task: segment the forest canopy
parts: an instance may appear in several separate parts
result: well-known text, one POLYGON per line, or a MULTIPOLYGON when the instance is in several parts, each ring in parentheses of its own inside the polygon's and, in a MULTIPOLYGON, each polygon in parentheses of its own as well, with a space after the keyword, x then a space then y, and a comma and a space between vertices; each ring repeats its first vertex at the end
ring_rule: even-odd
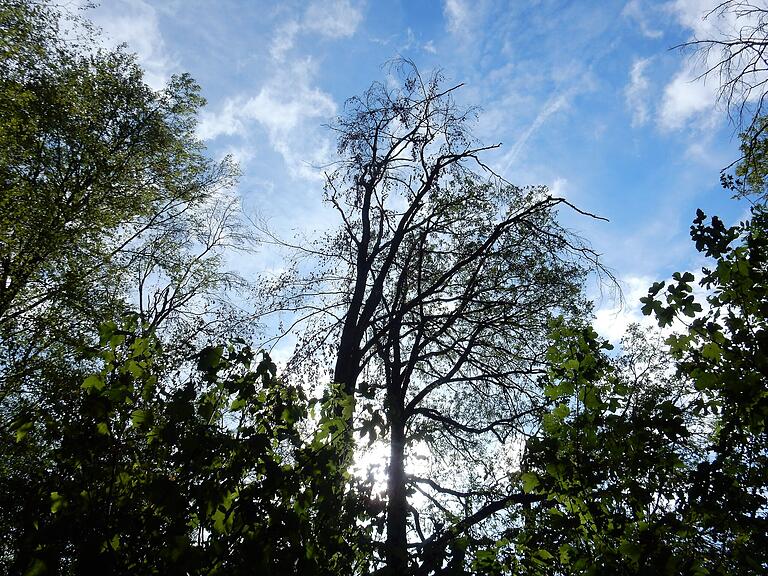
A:
POLYGON ((329 129, 337 139, 335 159, 316 198, 336 212, 336 224, 310 242, 282 242, 288 254, 280 273, 250 279, 229 267, 269 234, 268 250, 278 238, 243 216, 235 187, 240 169, 229 157, 214 161, 196 134, 204 98, 190 75, 173 76, 160 91, 149 87, 137 59, 126 47, 104 48, 90 22, 51 3, 3 0, 0 5, 0 575, 88 574, 561 575, 636 574, 730 575, 768 572, 768 243, 766 118, 758 113, 741 138, 743 158, 721 177, 725 192, 751 200, 749 217, 729 227, 718 215, 692 214, 691 241, 704 266, 654 282, 640 302, 660 330, 632 325, 617 348, 595 331, 586 284, 591 277, 609 288, 617 281, 588 241, 565 225, 564 218, 601 219, 544 186, 516 186, 492 171, 485 157, 497 147, 478 142, 471 132, 476 113, 456 102, 461 86, 404 58, 390 62, 386 78, 349 100, 329 129), (262 345, 289 334, 298 335, 292 355, 281 369, 262 345), (378 474, 359 469, 364 454, 383 458, 378 474))

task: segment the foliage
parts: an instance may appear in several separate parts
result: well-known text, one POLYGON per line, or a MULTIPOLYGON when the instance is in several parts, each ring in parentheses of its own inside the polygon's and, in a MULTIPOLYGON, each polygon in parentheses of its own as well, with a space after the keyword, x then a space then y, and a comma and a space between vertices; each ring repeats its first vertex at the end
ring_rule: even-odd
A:
MULTIPOLYGON (((691 235, 698 249, 713 261, 712 266, 703 269, 699 284, 707 290, 707 310, 694 317, 686 331, 669 339, 672 354, 676 359, 679 373, 690 380, 697 393, 690 404, 698 417, 711 420, 713 427, 707 458, 700 463, 692 477, 691 510, 692 517, 713 533, 712 538, 735 565, 757 570, 768 566, 766 551, 768 527, 767 471, 768 457, 768 298, 768 212, 762 203, 752 206, 752 219, 728 228, 715 216, 708 223, 705 214, 699 210, 691 228, 691 235)), ((661 284, 655 285, 645 300, 647 313, 655 311, 661 325, 686 311, 671 294, 685 288, 686 277, 681 277, 663 293, 661 284)))
POLYGON ((690 232, 698 250, 714 262, 702 271, 699 283, 706 291, 706 307, 696 301, 690 272, 673 274, 673 283, 656 282, 643 300, 645 314, 654 314, 662 327, 690 318, 686 327, 666 339, 668 359, 654 367, 647 359, 649 348, 636 333, 622 345, 622 355, 612 359, 593 330, 556 325, 549 357, 552 364, 545 391, 555 405, 543 419, 541 435, 528 442, 522 484, 526 491, 543 499, 510 530, 516 544, 507 564, 522 573, 562 574, 749 574, 766 572, 768 520, 768 435, 765 428, 768 415, 768 351, 766 275, 768 271, 767 216, 764 205, 754 205, 751 220, 729 227, 699 211, 690 232), (627 374, 643 374, 642 381, 627 378, 627 374))
MULTIPOLYGON (((365 574, 738 574, 768 571, 768 385, 768 260, 764 118, 754 121, 743 138, 745 160, 725 187, 756 200, 751 219, 732 227, 699 211, 690 232, 699 252, 714 263, 698 277, 707 301, 697 298, 690 271, 653 285, 642 307, 664 327, 689 322, 665 344, 633 327, 617 354, 586 323, 590 308, 581 291, 588 270, 605 273, 594 250, 557 222, 557 209, 576 208, 542 188, 515 188, 489 172, 470 133, 474 111, 458 109, 440 73, 424 78, 410 61, 397 61, 391 70, 401 83, 375 83, 362 96, 351 99, 333 128, 339 135, 339 161, 327 176, 325 199, 340 213, 341 228, 304 251, 318 257, 317 270, 281 278, 270 311, 301 311, 309 320, 293 359, 293 375, 314 376, 332 360, 334 381, 318 401, 307 396, 308 377, 293 383, 277 377, 275 363, 230 335, 245 332, 223 295, 241 280, 222 269, 222 250, 248 241, 235 216, 236 203, 221 192, 237 177, 234 165, 210 161, 194 134, 201 90, 188 75, 176 77, 160 92, 147 87, 134 57, 122 49, 101 50, 88 23, 73 17, 74 37, 60 34, 62 11, 31 0, 7 0, 0 5, 0 525, 0 574, 365 574), (347 470, 360 440, 370 445, 385 440, 390 445, 385 503, 373 497, 371 484, 355 480, 347 470), (417 475, 409 462, 420 456, 428 461, 417 475)), ((726 58, 726 88, 758 89, 726 58)), ((752 6, 745 2, 724 2, 721 11, 752 6)))
POLYGON ((331 437, 313 443, 306 397, 277 381, 267 359, 249 371, 253 354, 245 349, 205 348, 196 371, 190 361, 201 342, 248 331, 226 303, 226 291, 242 281, 222 268, 222 249, 249 241, 236 218, 237 203, 222 190, 233 183, 237 169, 228 161, 212 162, 195 136, 196 114, 204 103, 196 83, 187 75, 172 78, 162 91, 150 90, 134 57, 123 49, 103 50, 89 24, 74 15, 64 24, 65 8, 24 0, 0 3, 0 423, 1 561, 3 573, 83 573, 100 570, 118 573, 212 573, 241 570, 250 562, 281 573, 299 563, 308 572, 342 565, 355 555, 337 553, 346 543, 335 540, 337 532, 316 530, 325 491, 342 491, 339 474, 325 469, 331 437), (135 319, 118 330, 115 322, 136 307, 135 319))
POLYGON ((196 357, 197 369, 187 377, 177 374, 171 384, 156 361, 163 354, 156 337, 140 335, 136 323, 119 328, 109 323, 101 329, 101 370, 78 382, 61 382, 60 389, 68 391, 70 412, 63 417, 43 412, 29 412, 3 431, 2 524, 13 527, 3 538, 1 555, 6 573, 51 574, 109 573, 116 574, 252 574, 341 574, 361 570, 357 553, 365 535, 356 529, 356 515, 365 508, 347 491, 348 477, 336 467, 334 446, 345 424, 334 417, 333 403, 350 401, 338 395, 324 404, 308 400, 302 389, 285 384, 275 376, 275 365, 264 352, 260 361, 249 347, 238 345, 205 347, 196 357), (340 490, 348 508, 331 511, 344 522, 336 527, 325 524, 340 490), (48 463, 46 472, 30 475, 22 463, 38 459, 48 463), (309 415, 319 408, 315 420, 309 415))
POLYGON ((156 93, 144 83, 142 69, 123 48, 112 51, 97 48, 98 40, 86 23, 74 16, 68 23, 70 40, 60 33, 62 15, 58 8, 26 0, 9 0, 0 7, 0 249, 0 395, 34 390, 40 371, 53 364, 72 363, 71 351, 88 342, 103 321, 114 319, 138 302, 143 321, 153 327, 167 325, 175 334, 165 342, 181 348, 209 325, 211 318, 201 322, 202 312, 224 309, 205 302, 238 280, 221 269, 220 248, 244 240, 235 217, 234 204, 219 192, 234 181, 236 169, 228 160, 218 164, 209 159, 194 135, 197 111, 203 104, 199 86, 187 75, 172 78, 166 88, 156 93))
POLYGON ((541 436, 528 441, 521 482, 527 493, 538 495, 542 502, 523 514, 519 528, 512 530, 518 545, 513 563, 522 574, 704 574, 705 541, 683 518, 691 467, 701 456, 694 424, 686 410, 686 389, 676 381, 658 341, 648 341, 636 326, 622 342, 623 356, 612 357, 606 352, 613 347, 599 338, 592 328, 573 328, 560 322, 553 329, 553 344, 548 353, 551 366, 545 390, 555 406, 543 419, 541 436))

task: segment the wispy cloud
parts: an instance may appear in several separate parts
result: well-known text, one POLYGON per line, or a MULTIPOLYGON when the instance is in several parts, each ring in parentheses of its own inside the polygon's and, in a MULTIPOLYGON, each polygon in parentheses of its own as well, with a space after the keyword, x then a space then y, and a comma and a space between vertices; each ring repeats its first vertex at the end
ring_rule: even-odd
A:
POLYGON ((125 43, 137 56, 139 63, 145 71, 145 82, 155 90, 164 87, 168 79, 178 66, 168 53, 165 41, 160 31, 158 13, 155 7, 143 0, 114 0, 105 3, 94 10, 90 15, 97 26, 101 28, 110 41, 116 44, 125 43))
POLYGON ((546 102, 530 125, 522 132, 511 147, 508 153, 505 154, 502 160, 502 167, 500 173, 503 175, 508 172, 511 166, 513 165, 531 137, 547 120, 551 116, 566 106, 568 99, 567 95, 562 92, 554 92, 546 102))
POLYGON ((363 19, 362 6, 353 4, 348 0, 321 1, 317 0, 308 5, 302 15, 297 19, 289 20, 277 28, 270 47, 270 55, 277 60, 282 60, 290 49, 294 46, 297 35, 312 33, 328 38, 335 39, 353 36, 363 19))
POLYGON ((304 25, 307 30, 313 31, 330 38, 340 38, 353 36, 362 19, 362 11, 360 6, 355 6, 348 0, 339 0, 329 1, 325 0, 310 3, 304 15, 304 25))
POLYGON ((463 0, 445 0, 443 11, 447 26, 448 31, 455 34, 461 34, 467 32, 472 18, 469 4, 463 0))
POLYGON ((630 72, 630 80, 625 89, 625 101, 632 114, 632 127, 644 125, 647 121, 649 116, 649 107, 648 103, 649 93, 649 82, 645 72, 652 59, 647 58, 634 60, 630 72))
POLYGON ((720 4, 719 0, 673 0, 665 5, 666 11, 672 14, 678 21, 680 25, 691 30, 694 37, 707 37, 722 31, 723 24, 727 28, 732 26, 735 21, 735 17, 730 17, 726 14, 723 18, 713 17, 706 17, 720 4))
POLYGON ((630 0, 625 6, 622 12, 623 16, 634 21, 638 26, 642 34, 649 38, 658 38, 662 36, 662 31, 651 26, 649 20, 647 13, 647 8, 642 0, 630 0))
POLYGON ((206 140, 212 140, 222 136, 234 136, 247 137, 255 126, 261 127, 266 133, 270 146, 284 158, 288 170, 295 176, 317 178, 318 172, 312 169, 312 164, 322 164, 330 155, 330 146, 326 136, 320 134, 318 130, 320 124, 336 114, 336 103, 330 95, 312 86, 312 81, 316 72, 313 62, 309 59, 294 62, 286 69, 274 75, 252 96, 240 95, 226 99, 217 112, 204 111, 198 130, 199 137, 206 140))
POLYGON ((717 99, 718 85, 714 80, 709 82, 704 79, 698 79, 698 73, 695 63, 688 62, 672 79, 666 86, 657 118, 659 126, 664 130, 674 130, 681 129, 694 120, 700 123, 703 127, 711 127, 714 122, 718 121, 720 114, 716 112, 715 104, 717 99))
POLYGON ((354 4, 348 0, 319 1, 315 0, 296 18, 287 20, 277 27, 268 49, 275 68, 274 72, 254 95, 237 95, 226 99, 216 112, 204 112, 197 132, 202 139, 212 140, 222 136, 237 136, 248 139, 256 126, 266 131, 270 147, 282 156, 290 175, 308 179, 318 179, 323 175, 313 167, 326 163, 331 156, 331 145, 327 135, 319 131, 321 124, 331 119, 337 112, 336 103, 331 96, 313 85, 317 71, 316 63, 310 58, 299 58, 289 54, 300 35, 315 34, 328 39, 346 38, 354 35, 363 18, 362 4, 354 4))
POLYGON ((561 198, 565 198, 570 201, 574 201, 573 195, 573 191, 569 185, 568 180, 563 177, 555 177, 550 186, 549 187, 549 191, 552 196, 561 198))

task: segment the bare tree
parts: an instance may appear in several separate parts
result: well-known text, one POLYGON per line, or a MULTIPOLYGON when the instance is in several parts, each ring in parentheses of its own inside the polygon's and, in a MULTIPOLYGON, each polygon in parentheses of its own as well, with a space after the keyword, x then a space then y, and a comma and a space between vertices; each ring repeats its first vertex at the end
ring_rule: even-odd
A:
POLYGON ((724 173, 739 162, 748 169, 755 164, 754 153, 768 125, 764 120, 768 79, 768 6, 752 0, 728 0, 720 3, 701 16, 712 23, 715 31, 711 38, 695 38, 676 47, 691 52, 702 70, 696 80, 706 80, 714 76, 719 85, 718 96, 721 103, 726 107, 729 119, 736 129, 741 131, 747 136, 743 140, 742 155, 723 171, 723 184, 741 194, 746 194, 743 184, 748 177, 738 182, 724 173))
POLYGON ((530 498, 515 490, 507 459, 500 468, 493 462, 525 434, 542 403, 535 381, 544 367, 548 323, 554 314, 583 313, 587 307, 580 289, 588 270, 602 270, 597 255, 585 243, 556 223, 556 207, 572 205, 541 187, 522 189, 506 183, 484 165, 479 154, 495 146, 477 146, 468 129, 474 112, 459 109, 451 96, 461 85, 445 88, 440 73, 424 79, 410 61, 398 61, 392 66, 398 85, 375 83, 362 96, 348 100, 345 115, 331 127, 338 133, 340 160, 327 175, 326 198, 340 215, 341 227, 304 253, 317 257, 319 268, 302 275, 299 266, 282 279, 281 300, 272 309, 301 311, 300 319, 311 319, 298 344, 293 365, 306 367, 317 354, 333 361, 333 380, 358 402, 348 433, 355 431, 370 438, 385 437, 389 444, 386 526, 383 560, 387 574, 406 573, 412 569, 427 573, 448 563, 445 547, 511 504, 530 498), (454 481, 407 473, 407 459, 418 450, 430 450, 434 473, 444 473, 438 461, 445 454, 462 472, 448 470, 454 481), (408 497, 417 490, 426 504, 412 505, 408 497))
POLYGON ((751 124, 756 116, 762 115, 766 93, 765 87, 768 80, 768 60, 765 53, 768 48, 768 7, 758 5, 749 0, 730 0, 720 3, 703 17, 715 21, 735 18, 735 25, 723 27, 717 26, 722 35, 718 38, 696 38, 678 47, 692 49, 701 60, 704 70, 700 75, 701 79, 714 74, 718 76, 720 97, 727 107, 730 119, 741 127, 751 124))

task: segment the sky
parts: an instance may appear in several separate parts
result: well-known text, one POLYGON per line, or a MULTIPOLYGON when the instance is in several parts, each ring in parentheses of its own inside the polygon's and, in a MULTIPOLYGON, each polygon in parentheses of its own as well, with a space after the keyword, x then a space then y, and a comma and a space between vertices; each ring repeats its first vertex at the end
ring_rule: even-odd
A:
MULTIPOLYGON (((702 17, 717 3, 712 0, 630 1, 482 0, 322 0, 269 2, 258 0, 105 0, 87 14, 103 31, 108 43, 126 43, 144 67, 148 84, 159 89, 171 75, 187 71, 200 83, 207 102, 197 132, 215 158, 230 154, 239 162, 243 174, 237 189, 247 213, 256 214, 285 235, 321 229, 335 223, 332 212, 322 205, 322 165, 334 159, 334 134, 325 126, 343 111, 345 99, 363 92, 373 81, 386 79, 385 62, 400 55, 414 61, 423 73, 440 68, 450 83, 465 83, 455 96, 459 104, 480 109, 472 134, 485 144, 503 144, 485 157, 486 163, 515 185, 545 185, 581 208, 609 219, 606 223, 563 212, 563 222, 586 237, 622 282, 625 300, 622 310, 609 297, 599 298, 596 325, 601 334, 616 340, 628 321, 640 318, 638 301, 653 281, 702 265, 687 232, 698 207, 733 224, 747 214, 748 207, 733 200, 719 185, 719 171, 737 158, 738 135, 717 98, 718 79, 698 80, 702 62, 673 47, 694 38, 715 37, 734 22, 702 17)), ((246 277, 276 264, 264 247, 258 255, 236 261, 246 277)))

